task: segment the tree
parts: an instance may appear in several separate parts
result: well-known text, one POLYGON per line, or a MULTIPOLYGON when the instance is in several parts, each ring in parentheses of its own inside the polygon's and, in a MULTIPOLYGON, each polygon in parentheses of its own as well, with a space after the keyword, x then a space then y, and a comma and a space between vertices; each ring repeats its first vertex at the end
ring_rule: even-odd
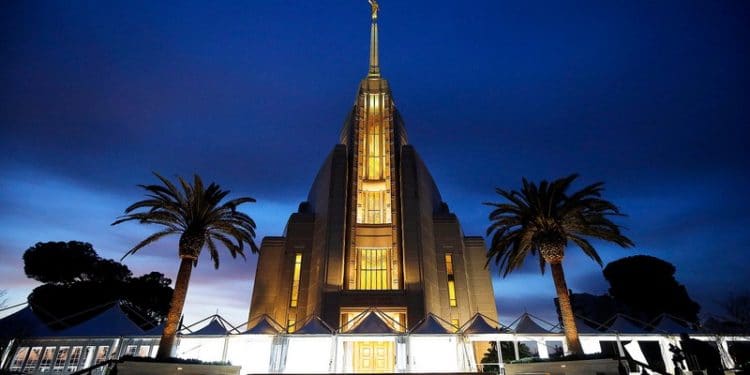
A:
POLYGON ((492 237, 488 255, 488 263, 494 259, 504 277, 523 265, 527 255, 539 255, 539 264, 543 274, 547 263, 550 265, 563 319, 566 338, 570 352, 583 355, 572 310, 562 265, 566 248, 570 241, 601 266, 602 262, 595 249, 588 239, 593 238, 612 242, 626 248, 633 245, 632 241, 620 233, 620 227, 609 219, 610 216, 622 216, 618 208, 610 202, 601 198, 604 184, 600 182, 589 185, 578 191, 569 193, 570 184, 578 177, 574 174, 551 182, 544 180, 538 184, 522 179, 521 191, 496 189, 497 194, 504 198, 506 202, 485 204, 494 207, 489 217, 491 223, 487 230, 487 235, 492 237))
POLYGON ((259 251, 254 241, 256 225, 250 217, 236 209, 239 205, 256 201, 248 196, 220 203, 230 193, 213 182, 205 189, 200 177, 195 174, 192 186, 180 177, 178 179, 181 189, 167 179, 158 174, 154 173, 163 185, 138 185, 146 191, 147 198, 133 204, 125 209, 125 215, 117 219, 112 225, 130 221, 135 221, 141 224, 158 224, 162 229, 144 239, 125 254, 123 258, 164 237, 172 235, 179 235, 178 255, 181 261, 165 326, 160 342, 157 358, 166 359, 171 355, 188 288, 192 268, 197 265, 198 258, 205 245, 208 249, 215 268, 219 268, 219 254, 217 248, 217 242, 227 248, 234 259, 239 254, 244 258, 244 244, 247 243, 254 254, 259 251))
POLYGON ((23 255, 25 275, 43 283, 66 284, 90 279, 90 274, 95 268, 100 259, 90 243, 76 241, 67 242, 39 242, 25 251, 23 255))
POLYGON ((154 272, 134 278, 128 267, 114 260, 101 258, 91 244, 79 241, 38 243, 23 252, 24 269, 28 277, 45 283, 32 291, 28 298, 29 303, 33 305, 38 316, 53 329, 60 329, 75 325, 96 315, 110 306, 113 301, 123 301, 129 308, 124 310, 133 321, 143 328, 147 328, 159 323, 166 315, 172 292, 170 280, 160 273, 154 272))
POLYGON ((674 276, 677 269, 670 263, 655 257, 644 255, 636 255, 617 260, 610 263, 603 269, 603 275, 610 284, 609 293, 616 303, 626 308, 628 313, 644 321, 652 321, 662 314, 666 313, 697 324, 699 320, 698 315, 701 306, 690 298, 684 285, 678 283, 674 276))

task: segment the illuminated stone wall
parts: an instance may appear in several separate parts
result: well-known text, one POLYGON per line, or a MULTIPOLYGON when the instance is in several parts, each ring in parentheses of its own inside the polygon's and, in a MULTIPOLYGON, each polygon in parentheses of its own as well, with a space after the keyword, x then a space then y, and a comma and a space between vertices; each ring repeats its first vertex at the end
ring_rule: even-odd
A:
POLYGON ((450 322, 463 323, 478 311, 496 320, 497 316, 489 273, 484 267, 485 246, 480 238, 464 238, 458 221, 445 204, 425 164, 407 140, 403 122, 396 108, 387 81, 379 77, 367 77, 360 85, 353 108, 345 122, 340 141, 325 161, 316 177, 307 199, 289 219, 284 236, 263 242, 252 300, 250 319, 266 313, 283 325, 291 325, 313 315, 319 316, 334 328, 341 324, 342 315, 372 307, 403 314, 406 326, 411 327, 431 312, 450 322), (295 282, 295 263, 300 255, 299 280, 295 282), (447 271, 446 254, 451 255, 452 275, 447 271))

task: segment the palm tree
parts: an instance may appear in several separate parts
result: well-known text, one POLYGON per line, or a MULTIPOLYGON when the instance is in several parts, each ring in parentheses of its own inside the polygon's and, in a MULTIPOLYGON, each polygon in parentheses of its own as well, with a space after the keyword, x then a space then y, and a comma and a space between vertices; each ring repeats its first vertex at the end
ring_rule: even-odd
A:
POLYGON ((538 185, 523 178, 521 191, 496 189, 497 194, 505 198, 506 202, 485 204, 496 208, 488 215, 491 223, 487 230, 487 235, 491 237, 491 244, 488 253, 488 263, 494 259, 504 277, 514 270, 522 266, 528 254, 535 255, 539 254, 539 266, 544 274, 546 263, 550 265, 557 294, 568 347, 573 354, 583 354, 581 347, 562 266, 566 248, 570 241, 601 266, 602 262, 596 250, 588 240, 592 238, 612 242, 624 247, 629 247, 633 245, 632 241, 620 233, 620 226, 610 221, 609 216, 623 216, 614 204, 600 197, 604 187, 602 182, 595 183, 575 192, 568 193, 571 184, 579 175, 574 174, 550 182, 543 180, 538 185))
POLYGON ((249 216, 236 210, 237 206, 249 202, 254 202, 254 198, 244 197, 220 203, 230 193, 212 182, 206 189, 200 177, 195 174, 192 186, 180 177, 178 177, 181 189, 164 177, 154 173, 163 185, 138 185, 146 191, 147 198, 133 204, 125 209, 125 215, 117 219, 112 225, 118 224, 128 221, 136 221, 142 224, 156 224, 162 226, 161 230, 147 237, 127 252, 123 258, 164 237, 171 235, 180 235, 178 254, 181 260, 174 291, 156 358, 163 359, 171 356, 173 346, 184 304, 192 268, 196 266, 201 250, 206 246, 217 270, 219 266, 219 254, 217 248, 217 242, 227 248, 234 259, 238 254, 244 258, 244 243, 248 244, 253 254, 259 251, 254 241, 256 224, 249 216))

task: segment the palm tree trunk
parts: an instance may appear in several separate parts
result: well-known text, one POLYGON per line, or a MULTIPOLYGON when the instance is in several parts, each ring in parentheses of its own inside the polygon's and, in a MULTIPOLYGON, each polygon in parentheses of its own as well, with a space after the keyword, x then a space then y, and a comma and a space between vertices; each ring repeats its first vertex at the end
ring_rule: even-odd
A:
POLYGON ((584 354, 580 342, 578 333, 570 300, 569 293, 566 283, 562 266, 562 262, 556 262, 551 264, 552 274, 558 298, 558 301, 568 348, 571 354, 584 354))
POLYGON ((190 257, 182 257, 169 310, 165 326, 161 338, 156 358, 159 359, 166 359, 171 357, 177 332, 188 289, 189 281, 193 266, 193 259, 190 257))

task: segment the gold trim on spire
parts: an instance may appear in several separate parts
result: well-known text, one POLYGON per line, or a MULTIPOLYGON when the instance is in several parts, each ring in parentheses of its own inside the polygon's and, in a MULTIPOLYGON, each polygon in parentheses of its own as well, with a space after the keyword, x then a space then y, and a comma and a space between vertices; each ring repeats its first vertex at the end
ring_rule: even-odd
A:
POLYGON ((371 7, 371 30, 370 51, 369 66, 368 77, 380 77, 379 61, 378 54, 378 31, 377 22, 379 7, 377 0, 368 0, 371 7))

